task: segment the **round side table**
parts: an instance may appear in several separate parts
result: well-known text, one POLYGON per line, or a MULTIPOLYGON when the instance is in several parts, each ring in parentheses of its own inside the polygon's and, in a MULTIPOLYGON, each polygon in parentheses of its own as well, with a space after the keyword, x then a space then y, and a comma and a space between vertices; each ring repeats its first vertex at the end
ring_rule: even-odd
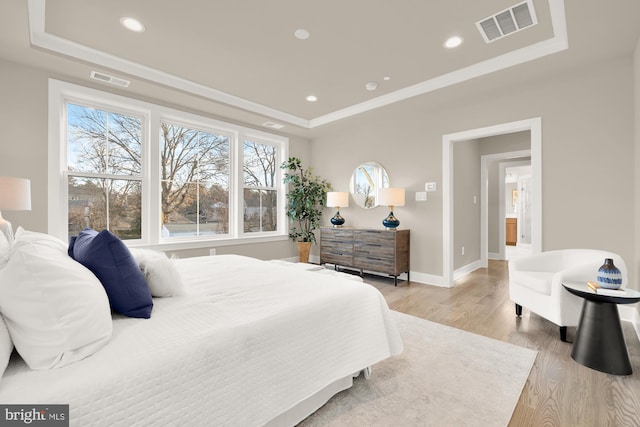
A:
POLYGON ((571 356, 576 362, 593 369, 603 372, 616 375, 632 375, 632 370, 622 330, 617 308, 617 304, 632 304, 640 301, 640 292, 628 288, 623 295, 613 296, 598 294, 589 289, 585 282, 571 282, 567 281, 562 284, 567 291, 584 299, 581 316, 574 341, 571 356))

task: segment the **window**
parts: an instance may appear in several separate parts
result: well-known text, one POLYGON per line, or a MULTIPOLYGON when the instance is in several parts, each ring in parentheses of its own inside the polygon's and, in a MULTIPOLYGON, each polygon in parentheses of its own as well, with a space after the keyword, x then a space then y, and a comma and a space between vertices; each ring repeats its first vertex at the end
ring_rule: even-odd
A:
POLYGON ((51 118, 50 127, 49 232, 66 240, 86 227, 108 229, 124 240, 143 245, 171 245, 176 248, 212 245, 212 241, 233 243, 287 239, 284 205, 284 187, 280 165, 288 154, 288 139, 279 136, 222 122, 207 118, 50 79, 49 113, 51 118))
POLYGON ((217 134, 209 131, 198 130, 172 123, 162 122, 160 127, 161 197, 162 221, 162 237, 185 236, 202 236, 229 233, 229 180, 230 136, 217 134))
POLYGON ((123 239, 141 239, 141 233, 142 129, 142 118, 134 116, 105 111, 71 103, 66 103, 66 113, 68 200, 68 233, 73 236, 86 227, 101 229, 108 229, 123 239))
POLYGON ((245 233, 272 231, 277 230, 278 218, 278 180, 280 179, 277 147, 259 142, 244 141, 244 207, 244 216, 243 220, 245 233))

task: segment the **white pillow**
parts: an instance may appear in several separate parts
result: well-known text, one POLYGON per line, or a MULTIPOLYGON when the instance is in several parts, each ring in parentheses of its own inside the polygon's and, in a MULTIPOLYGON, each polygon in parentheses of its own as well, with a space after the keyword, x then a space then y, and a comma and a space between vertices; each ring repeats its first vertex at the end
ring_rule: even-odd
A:
POLYGON ((56 237, 43 233, 24 230, 20 225, 15 234, 14 244, 19 241, 23 243, 33 243, 49 247, 63 254, 67 254, 68 248, 68 244, 56 237))
POLYGON ((8 262, 11 248, 11 244, 8 241, 4 233, 0 232, 0 269, 2 269, 6 264, 8 262))
POLYGON ((1 378, 8 365, 11 354, 13 350, 13 344, 10 337, 7 327, 3 319, 2 315, 0 315, 0 378, 1 378))
POLYGON ((80 360, 94 353, 108 343, 112 332, 112 320, 108 299, 104 288, 91 271, 72 259, 59 244, 60 240, 39 233, 23 232, 16 235, 8 264, 0 272, 0 310, 6 322, 13 344, 30 368, 40 370, 61 367, 80 360))
POLYGON ((161 297, 180 296, 185 294, 185 288, 181 277, 172 260, 163 252, 148 249, 134 248, 130 248, 131 253, 145 276, 148 285, 152 296, 157 297, 161 297))

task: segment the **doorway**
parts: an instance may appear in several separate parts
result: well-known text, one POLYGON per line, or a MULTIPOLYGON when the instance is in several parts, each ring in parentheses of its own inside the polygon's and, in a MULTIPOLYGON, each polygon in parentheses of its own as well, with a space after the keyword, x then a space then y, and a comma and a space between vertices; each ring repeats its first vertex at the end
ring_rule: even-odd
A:
MULTIPOLYGON (((542 246, 542 204, 541 131, 541 117, 470 130, 451 134, 443 135, 443 286, 449 287, 453 286, 454 277, 453 234, 453 145, 457 142, 530 130, 531 140, 531 171, 532 175, 531 184, 531 247, 532 253, 540 253, 542 246)), ((481 246, 482 250, 481 265, 488 265, 488 260, 486 247, 487 243, 486 231, 483 224, 481 235, 481 246)), ((487 181, 483 179, 481 189, 483 195, 487 189, 487 181)), ((485 209, 481 209, 481 221, 486 220, 487 213, 485 209)), ((481 198, 481 202, 486 200, 486 196, 481 198)))
POLYGON ((530 159, 525 160, 502 162, 498 165, 500 169, 499 179, 501 184, 500 189, 500 206, 504 208, 504 213, 499 218, 504 218, 505 226, 500 228, 506 233, 505 239, 500 240, 500 251, 496 259, 503 260, 515 259, 532 254, 531 235, 532 230, 531 223, 531 183, 532 179, 530 159))

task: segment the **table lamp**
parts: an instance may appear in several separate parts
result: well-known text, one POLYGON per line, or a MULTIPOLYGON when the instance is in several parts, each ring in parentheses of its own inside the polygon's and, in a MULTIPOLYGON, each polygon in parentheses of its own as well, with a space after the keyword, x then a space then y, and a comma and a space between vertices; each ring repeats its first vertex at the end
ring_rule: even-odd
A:
POLYGON ((326 206, 336 208, 336 213, 330 220, 334 227, 341 227, 345 223, 345 219, 341 216, 339 211, 340 207, 348 207, 349 203, 349 193, 345 192, 327 192, 327 199, 326 206))
POLYGON ((380 188, 378 191, 378 205, 387 205, 390 209, 390 213, 382 222, 387 230, 394 230, 399 226, 400 222, 394 215, 394 206, 404 206, 405 202, 405 192, 404 188, 380 188))
POLYGON ((11 223, 3 218, 2 219, 1 210, 31 210, 31 202, 30 179, 2 176, 0 179, 0 230, 6 237, 9 242, 12 242, 14 238, 11 223))

